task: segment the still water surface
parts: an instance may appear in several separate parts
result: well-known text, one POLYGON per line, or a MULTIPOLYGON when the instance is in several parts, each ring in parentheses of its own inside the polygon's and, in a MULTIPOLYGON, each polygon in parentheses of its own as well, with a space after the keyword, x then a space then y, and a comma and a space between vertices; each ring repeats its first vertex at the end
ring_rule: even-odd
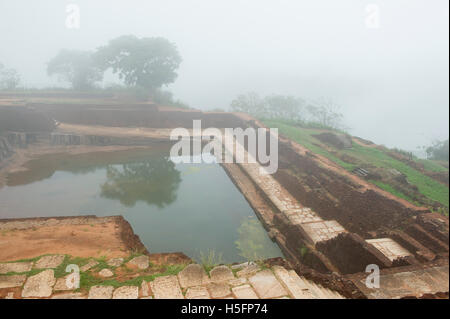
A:
POLYGON ((183 252, 189 256, 198 259, 213 253, 222 257, 222 262, 238 262, 256 258, 265 258, 282 256, 279 247, 271 241, 249 205, 219 164, 175 164, 169 159, 167 149, 160 150, 144 150, 129 152, 97 153, 72 156, 62 155, 45 156, 31 162, 29 171, 8 176, 8 185, 0 189, 0 218, 14 218, 25 217, 95 215, 100 216, 123 215, 150 252, 183 252))

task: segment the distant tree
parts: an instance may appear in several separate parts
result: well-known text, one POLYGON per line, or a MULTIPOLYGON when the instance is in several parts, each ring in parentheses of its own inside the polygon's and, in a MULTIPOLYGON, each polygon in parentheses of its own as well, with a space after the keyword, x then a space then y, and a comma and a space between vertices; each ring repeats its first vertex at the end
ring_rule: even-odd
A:
POLYGON ((102 80, 103 76, 102 70, 94 64, 92 52, 73 50, 69 50, 63 49, 48 63, 47 70, 48 76, 57 75, 59 79, 70 83, 73 89, 79 90, 83 90, 91 88, 94 86, 95 82, 102 80))
POLYGON ((439 160, 449 161, 449 140, 444 140, 446 141, 436 141, 432 143, 434 144, 426 148, 427 157, 430 159, 439 160))
POLYGON ((11 68, 6 68, 1 62, 0 65, 0 89, 3 89, 10 90, 14 89, 19 85, 20 81, 20 77, 18 73, 15 69, 11 68))
POLYGON ((312 103, 307 106, 307 110, 311 117, 310 120, 316 122, 322 126, 331 128, 338 129, 342 128, 343 124, 342 123, 343 115, 339 111, 339 107, 335 104, 329 99, 321 99, 312 103))
POLYGON ((275 118, 279 118, 300 121, 302 120, 302 114, 304 101, 300 99, 292 96, 276 95, 272 95, 264 98, 264 106, 265 112, 268 117, 275 118))
POLYGON ((249 93, 237 95, 239 96, 231 102, 231 109, 235 112, 242 112, 257 116, 265 113, 264 105, 263 101, 258 94, 253 92, 249 92, 249 93))
POLYGON ((147 89, 154 89, 159 88, 163 85, 173 83, 177 76, 176 72, 181 62, 181 58, 175 45, 164 38, 141 38, 131 35, 126 35, 111 40, 106 46, 100 47, 96 53, 96 61, 98 66, 104 70, 111 68, 114 74, 118 74, 127 86, 138 86, 147 89))

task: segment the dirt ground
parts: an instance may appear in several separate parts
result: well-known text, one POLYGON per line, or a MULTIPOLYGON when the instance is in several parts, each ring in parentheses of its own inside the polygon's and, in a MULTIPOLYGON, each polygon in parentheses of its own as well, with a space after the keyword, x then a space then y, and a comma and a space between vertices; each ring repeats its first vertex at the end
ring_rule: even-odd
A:
POLYGON ((133 233, 128 223, 121 216, 106 217, 82 216, 84 217, 50 218, 37 218, 6 220, 0 220, 0 262, 32 258, 46 254, 67 254, 80 257, 99 257, 104 256, 108 258, 128 256, 131 251, 140 249, 142 245, 133 233))

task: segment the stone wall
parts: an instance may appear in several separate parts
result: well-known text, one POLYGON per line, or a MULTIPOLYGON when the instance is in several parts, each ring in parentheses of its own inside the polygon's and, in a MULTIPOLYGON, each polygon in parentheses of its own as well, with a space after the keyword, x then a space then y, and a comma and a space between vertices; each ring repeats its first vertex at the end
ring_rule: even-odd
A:
POLYGON ((49 117, 43 113, 24 106, 0 106, 0 132, 12 131, 21 132, 48 132, 52 131, 55 127, 55 122, 49 117))

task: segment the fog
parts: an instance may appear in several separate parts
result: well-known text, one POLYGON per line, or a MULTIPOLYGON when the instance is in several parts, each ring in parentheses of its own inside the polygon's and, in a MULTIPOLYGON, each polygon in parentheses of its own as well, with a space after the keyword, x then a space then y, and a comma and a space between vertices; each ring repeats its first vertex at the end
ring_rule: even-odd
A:
MULTIPOLYGON (((61 48, 93 50, 119 35, 132 34, 141 37, 162 36, 175 43, 183 59, 176 82, 168 87, 177 97, 192 107, 201 109, 228 108, 231 101, 237 94, 253 91, 263 96, 274 93, 299 96, 307 99, 330 98, 340 106, 350 133, 388 146, 412 150, 433 140, 448 138, 449 99, 448 95, 449 21, 447 0, 389 0, 385 1, 341 0, 280 1, 270 0, 175 0, 164 1, 60 0, 1 0, 0 5, 0 63, 18 70, 26 87, 41 87, 63 85, 46 75, 46 64, 61 48), (66 6, 71 2, 80 7, 80 29, 66 28, 66 6), (377 25, 368 24, 367 4, 375 4, 380 11, 377 25)), ((114 80, 108 77, 104 84, 114 80)))

